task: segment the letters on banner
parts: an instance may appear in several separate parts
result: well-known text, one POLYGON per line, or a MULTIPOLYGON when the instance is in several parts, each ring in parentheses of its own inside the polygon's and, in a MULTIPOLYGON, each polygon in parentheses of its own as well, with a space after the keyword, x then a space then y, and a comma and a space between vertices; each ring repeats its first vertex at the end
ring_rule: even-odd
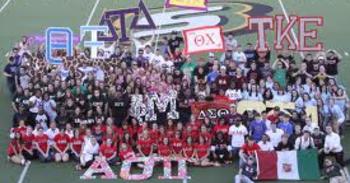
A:
POLYGON ((207 52, 224 52, 225 49, 224 44, 223 30, 221 26, 205 26, 207 27, 202 27, 193 29, 185 30, 183 32, 183 37, 185 41, 185 46, 184 53, 187 54, 195 54, 207 52))
POLYGON ((167 0, 166 2, 166 6, 167 8, 172 7, 186 8, 191 9, 203 10, 207 10, 207 8, 208 0, 167 0))
MULTIPOLYGON (((220 101, 202 102, 194 102, 191 109, 194 116, 198 119, 202 119, 206 118, 213 119, 217 119, 224 116, 229 113, 230 105, 234 103, 226 100, 220 101)), ((254 110, 260 113, 261 112, 267 109, 271 109, 277 106, 282 110, 295 110, 295 103, 291 102, 274 102, 266 101, 268 102, 256 101, 242 100, 236 104, 238 113, 242 114, 246 111, 250 110, 254 110)), ((319 124, 318 123, 318 116, 317 107, 313 106, 309 106, 305 108, 306 115, 311 116, 312 122, 319 124)))
MULTIPOLYGON (((176 179, 180 180, 187 179, 191 179, 187 174, 187 170, 186 161, 184 158, 172 157, 134 157, 123 161, 123 163, 120 172, 120 177, 125 180, 146 180, 152 177, 154 167, 156 162, 163 162, 163 176, 157 177, 160 179, 176 179), (131 171, 132 165, 137 165, 135 164, 140 163, 144 164, 143 170, 141 174, 132 174, 131 171), (172 167, 171 162, 178 162, 178 168, 177 175, 172 175, 172 167)), ((84 174, 79 178, 84 179, 95 179, 97 174, 102 174, 101 179, 117 179, 117 177, 112 170, 104 158, 98 157, 84 174)))

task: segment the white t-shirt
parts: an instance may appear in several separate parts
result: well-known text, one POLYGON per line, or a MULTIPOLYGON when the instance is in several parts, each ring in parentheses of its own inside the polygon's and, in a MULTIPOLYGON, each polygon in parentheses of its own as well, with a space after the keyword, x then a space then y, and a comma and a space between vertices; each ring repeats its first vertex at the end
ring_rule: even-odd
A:
POLYGON ((311 134, 317 126, 317 124, 316 123, 312 123, 310 124, 308 126, 308 124, 304 126, 303 131, 309 131, 311 134))
POLYGON ((290 101, 290 97, 286 94, 282 95, 276 94, 273 96, 273 101, 278 102, 289 102, 290 101))
POLYGON ((91 138, 87 137, 85 137, 84 140, 84 144, 82 148, 82 156, 80 160, 81 160, 81 163, 84 163, 93 159, 93 155, 98 154, 99 150, 99 145, 97 142, 94 146, 91 142, 91 138))
POLYGON ((96 79, 96 80, 100 81, 104 81, 105 79, 105 74, 101 68, 100 67, 96 67, 98 68, 95 68, 95 74, 94 72, 96 79))
POLYGON ((31 77, 26 74, 24 75, 23 75, 19 77, 20 85, 23 89, 29 88, 28 87, 31 77))
POLYGON ((161 55, 152 55, 154 56, 150 59, 150 63, 156 66, 156 67, 160 67, 160 64, 164 62, 165 62, 165 60, 163 56, 161 55))
POLYGON ((276 147, 277 147, 278 143, 281 142, 282 136, 284 134, 283 130, 277 128, 274 133, 272 130, 268 130, 266 133, 270 138, 270 140, 273 146, 276 147))
POLYGON ((149 62, 154 56, 155 55, 151 52, 147 53, 148 52, 144 52, 143 57, 144 55, 144 59, 145 57, 149 62))
POLYGON ((66 80, 66 79, 69 75, 69 69, 67 68, 61 67, 59 71, 60 77, 62 81, 66 80))
POLYGON ((231 39, 231 40, 227 38, 225 38, 225 43, 226 47, 232 47, 230 48, 235 49, 237 47, 238 43, 236 39, 231 39))
POLYGON ((48 142, 49 145, 53 145, 54 144, 54 140, 53 140, 55 136, 59 133, 59 129, 57 128, 54 129, 50 128, 44 133, 48 136, 49 139, 48 142))
POLYGON ((244 52, 239 52, 235 51, 237 52, 233 52, 233 60, 236 62, 238 62, 238 66, 242 69, 244 69, 244 64, 247 60, 246 55, 245 56, 244 52))
POLYGON ((340 136, 336 133, 332 132, 331 134, 327 134, 325 138, 324 148, 326 152, 327 151, 333 152, 335 153, 340 152, 344 149, 343 148, 341 144, 340 136))
POLYGON ((37 114, 35 118, 35 119, 37 122, 38 123, 42 126, 44 130, 48 129, 47 125, 48 119, 48 117, 44 114, 37 114))
POLYGON ((259 141, 258 144, 262 152, 263 151, 274 151, 274 148, 271 142, 267 141, 265 144, 263 141, 259 141))
POLYGON ((162 62, 160 66, 160 67, 162 70, 166 70, 168 73, 172 72, 173 67, 174 63, 172 61, 168 60, 163 62, 162 62))
POLYGON ((233 100, 238 100, 242 99, 242 94, 240 90, 232 89, 228 89, 227 91, 226 89, 225 96, 226 96, 230 99, 233 100))
POLYGON ((243 125, 238 126, 238 127, 234 125, 231 125, 229 129, 229 134, 231 137, 231 146, 234 147, 242 147, 242 144, 243 146, 245 142, 245 138, 244 138, 248 133, 248 132, 247 128, 243 125))
POLYGON ((314 142, 312 137, 309 138, 305 140, 303 136, 299 137, 296 140, 294 146, 296 151, 297 150, 304 150, 310 148, 310 147, 313 148, 315 147, 314 142))
POLYGON ((38 113, 39 109, 42 104, 42 99, 35 96, 33 96, 28 100, 34 105, 28 110, 33 113, 38 113))

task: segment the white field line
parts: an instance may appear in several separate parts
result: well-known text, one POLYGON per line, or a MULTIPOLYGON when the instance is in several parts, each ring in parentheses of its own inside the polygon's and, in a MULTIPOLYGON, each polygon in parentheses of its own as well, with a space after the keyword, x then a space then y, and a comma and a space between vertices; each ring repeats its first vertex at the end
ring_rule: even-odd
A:
POLYGON ((0 13, 4 10, 11 1, 12 0, 8 0, 3 4, 5 5, 1 6, 0 11, 0 13))
POLYGON ((85 25, 89 25, 96 10, 96 8, 97 8, 100 1, 101 0, 96 0, 94 5, 90 13, 87 21, 85 25))
POLYGON ((19 179, 17 183, 22 183, 25 177, 25 175, 26 175, 28 170, 31 163, 26 163, 26 164, 23 170, 22 171, 22 172, 19 179))
MULTIPOLYGON (((285 18, 289 24, 290 20, 289 22, 289 16, 282 1, 283 0, 278 0, 281 8, 285 17, 285 18)), ((294 38, 296 44, 299 45, 299 42, 297 37, 295 33, 293 27, 291 30, 293 38, 294 38)), ((300 56, 303 58, 304 58, 304 54, 303 52, 299 52, 300 56)))

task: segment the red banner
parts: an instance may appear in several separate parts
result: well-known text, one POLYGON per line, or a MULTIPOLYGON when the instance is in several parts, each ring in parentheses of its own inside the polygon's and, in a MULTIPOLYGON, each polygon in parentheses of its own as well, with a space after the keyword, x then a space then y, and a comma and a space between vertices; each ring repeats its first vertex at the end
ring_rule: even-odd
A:
POLYGON ((191 107, 192 113, 196 118, 197 119, 202 119, 206 118, 213 119, 217 119, 224 116, 229 113, 230 109, 230 106, 235 102, 228 100, 217 100, 208 102, 207 101, 203 102, 194 102, 191 107))

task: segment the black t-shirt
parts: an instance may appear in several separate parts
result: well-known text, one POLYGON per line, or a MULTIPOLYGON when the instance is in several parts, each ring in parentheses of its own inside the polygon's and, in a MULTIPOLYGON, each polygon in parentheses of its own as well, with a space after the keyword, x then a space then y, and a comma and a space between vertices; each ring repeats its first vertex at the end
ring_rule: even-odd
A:
POLYGON ((216 138, 214 138, 212 142, 212 145, 215 146, 216 149, 224 149, 226 145, 227 146, 228 144, 228 140, 227 142, 226 138, 220 138, 222 139, 216 138))
POLYGON ((171 53, 174 53, 176 48, 179 48, 181 44, 181 43, 183 40, 182 38, 177 36, 177 37, 169 39, 168 42, 169 48, 171 53))
POLYGON ((317 149, 319 149, 323 148, 324 144, 325 136, 322 134, 318 134, 320 135, 312 135, 314 142, 315 145, 317 149))
POLYGON ((12 82, 16 81, 14 79, 15 74, 16 75, 18 68, 19 67, 15 64, 9 63, 5 66, 4 71, 5 73, 10 75, 13 77, 7 77, 7 80, 12 82))
POLYGON ((178 97, 178 102, 177 102, 179 106, 178 105, 178 109, 180 112, 191 113, 191 106, 190 104, 191 98, 185 97, 180 97, 179 99, 178 97))
POLYGON ((97 106, 98 108, 98 106, 102 108, 103 111, 103 107, 106 101, 104 97, 101 96, 99 97, 92 96, 90 100, 91 107, 94 109, 96 109, 97 106))
POLYGON ((341 61, 336 57, 332 57, 334 58, 327 58, 327 64, 325 65, 327 74, 333 76, 337 75, 338 73, 338 63, 341 61))
POLYGON ((85 117, 83 116, 85 115, 79 114, 75 114, 73 118, 74 126, 79 126, 79 124, 87 124, 87 121, 85 117))
POLYGON ((63 114, 59 114, 56 119, 57 124, 61 127, 65 127, 66 124, 70 121, 67 115, 63 114))
MULTIPOLYGON (((244 51, 244 53, 246 56, 248 63, 249 63, 254 60, 256 59, 256 51, 254 50, 248 50, 248 49, 244 51)), ((248 67, 251 65, 247 65, 248 67)))
POLYGON ((313 60, 308 60, 304 59, 301 61, 307 65, 307 72, 310 73, 313 67, 313 60))
POLYGON ((257 169, 255 165, 249 165, 246 163, 244 163, 241 167, 242 171, 242 175, 244 175, 250 178, 251 179, 252 179, 257 176, 257 169))
POLYGON ((15 94, 12 100, 12 101, 15 105, 17 109, 19 106, 19 104, 20 106, 24 98, 24 96, 20 94, 15 94))
POLYGON ((129 98, 127 96, 123 96, 118 98, 113 98, 113 99, 109 101, 109 107, 111 110, 113 118, 114 117, 118 118, 122 118, 126 116, 129 108, 129 98))
POLYGON ((340 176, 341 176, 341 167, 339 165, 335 164, 332 165, 324 168, 324 174, 329 178, 340 176))
POLYGON ((76 105, 72 104, 74 105, 69 106, 71 105, 67 105, 66 104, 65 109, 67 116, 73 116, 76 108, 76 105))
POLYGON ((289 141, 287 144, 285 144, 281 142, 280 142, 276 148, 277 151, 283 151, 281 150, 285 151, 289 151, 294 149, 293 144, 292 145, 289 141))
POLYGON ((249 82, 252 78, 253 79, 257 82, 261 79, 261 72, 260 74, 259 70, 254 70, 250 69, 247 74, 247 78, 249 82))

